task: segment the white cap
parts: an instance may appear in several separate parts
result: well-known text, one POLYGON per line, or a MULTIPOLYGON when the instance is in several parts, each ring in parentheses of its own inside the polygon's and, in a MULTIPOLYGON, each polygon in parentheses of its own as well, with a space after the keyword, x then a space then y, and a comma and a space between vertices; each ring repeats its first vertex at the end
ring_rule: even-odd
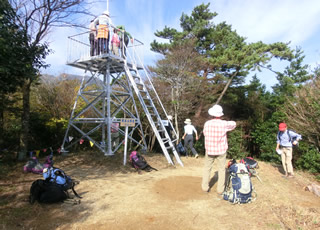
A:
POLYGON ((109 11, 107 10, 102 13, 108 16, 109 16, 109 11))
POLYGON ((209 115, 216 117, 220 117, 224 115, 222 107, 219 105, 214 105, 213 107, 208 110, 209 115))
POLYGON ((166 117, 170 120, 172 120, 173 117, 170 115, 169 115, 166 117))

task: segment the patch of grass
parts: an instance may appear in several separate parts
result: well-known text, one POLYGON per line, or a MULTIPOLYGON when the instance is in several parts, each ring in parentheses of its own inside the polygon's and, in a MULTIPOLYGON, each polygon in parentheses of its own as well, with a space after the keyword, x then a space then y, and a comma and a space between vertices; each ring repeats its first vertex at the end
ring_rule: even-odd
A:
POLYGON ((280 224, 274 223, 270 223, 266 224, 268 228, 269 230, 269 228, 272 229, 282 229, 282 226, 280 224))
POLYGON ((4 206, 10 203, 11 202, 7 199, 0 199, 0 207, 3 206, 4 206))
POLYGON ((21 221, 21 217, 25 218, 29 218, 32 215, 28 206, 25 205, 23 206, 11 208, 0 209, 0 225, 11 226, 15 226, 13 225, 18 224, 20 223, 16 221, 19 220, 21 221))

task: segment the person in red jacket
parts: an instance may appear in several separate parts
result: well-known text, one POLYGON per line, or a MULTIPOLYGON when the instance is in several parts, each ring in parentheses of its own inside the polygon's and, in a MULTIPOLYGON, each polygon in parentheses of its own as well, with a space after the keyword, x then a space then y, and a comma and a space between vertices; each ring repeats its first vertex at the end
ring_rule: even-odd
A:
POLYGON ((209 115, 215 117, 204 124, 204 128, 203 133, 205 137, 205 148, 206 150, 204 167, 202 181, 202 190, 205 192, 209 192, 210 188, 209 186, 211 171, 214 163, 217 159, 218 171, 218 179, 217 194, 222 195, 225 185, 225 172, 226 158, 228 146, 227 137, 227 132, 235 129, 236 125, 236 121, 228 121, 220 119, 224 115, 222 107, 219 105, 215 105, 208 110, 209 115))

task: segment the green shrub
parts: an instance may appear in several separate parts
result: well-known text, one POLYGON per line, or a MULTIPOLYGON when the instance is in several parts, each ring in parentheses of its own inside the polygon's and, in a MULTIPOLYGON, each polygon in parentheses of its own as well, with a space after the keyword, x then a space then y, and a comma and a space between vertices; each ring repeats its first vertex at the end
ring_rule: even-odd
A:
POLYGON ((258 158, 264 161, 275 162, 281 162, 281 160, 279 156, 276 152, 275 150, 276 146, 276 137, 278 132, 278 128, 277 122, 273 121, 273 119, 269 120, 258 124, 251 133, 252 140, 254 144, 258 150, 255 154, 258 158))
POLYGON ((247 156, 248 156, 248 152, 246 150, 246 144, 244 138, 243 139, 244 134, 241 128, 242 127, 237 127, 236 129, 228 133, 228 145, 229 147, 227 151, 227 158, 234 159, 241 159, 247 156))
POLYGON ((300 169, 304 169, 309 171, 312 173, 320 173, 320 154, 318 150, 314 147, 313 146, 308 149, 301 149, 304 150, 302 155, 300 157, 295 163, 296 167, 300 169))
POLYGON ((196 142, 194 138, 194 147, 199 155, 205 155, 205 148, 204 141, 204 137, 202 134, 202 137, 197 141, 196 142))

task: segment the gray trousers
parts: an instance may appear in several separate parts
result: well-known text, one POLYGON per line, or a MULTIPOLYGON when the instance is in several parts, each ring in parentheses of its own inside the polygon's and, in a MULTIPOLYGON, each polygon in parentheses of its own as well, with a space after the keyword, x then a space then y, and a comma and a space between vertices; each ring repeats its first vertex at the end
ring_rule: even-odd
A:
MULTIPOLYGON (((184 147, 186 151, 187 152, 188 152, 188 148, 187 148, 188 146, 191 150, 193 154, 193 155, 197 155, 197 153, 193 146, 193 135, 186 135, 184 139, 184 147)), ((186 153, 187 155, 189 154, 187 153, 186 153)))

